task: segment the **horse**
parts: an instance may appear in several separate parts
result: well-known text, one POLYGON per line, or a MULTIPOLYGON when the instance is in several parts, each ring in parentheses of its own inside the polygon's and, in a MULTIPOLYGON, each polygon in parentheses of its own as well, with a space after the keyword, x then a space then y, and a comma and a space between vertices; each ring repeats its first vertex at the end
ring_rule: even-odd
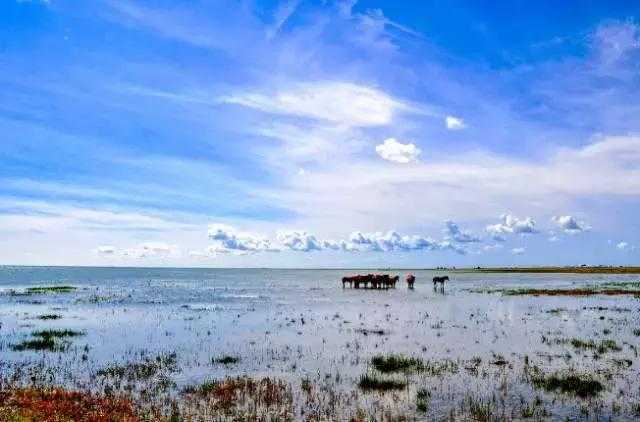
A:
POLYGON ((413 274, 409 274, 406 276, 406 280, 409 289, 414 289, 415 277, 413 274))
POLYGON ((393 277, 390 277, 388 282, 388 286, 394 288, 396 287, 396 284, 399 280, 399 276, 397 275, 393 277))
POLYGON ((444 289, 445 281, 449 281, 449 277, 448 276, 444 276, 440 277, 441 276, 435 276, 434 278, 433 276, 433 281, 434 289, 436 289, 437 284, 440 283, 441 285, 442 290, 444 291, 444 289))

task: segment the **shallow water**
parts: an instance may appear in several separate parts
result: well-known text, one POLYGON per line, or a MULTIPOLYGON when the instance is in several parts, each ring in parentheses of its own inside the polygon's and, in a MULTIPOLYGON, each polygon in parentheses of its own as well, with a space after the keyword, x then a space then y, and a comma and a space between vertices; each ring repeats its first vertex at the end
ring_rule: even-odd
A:
MULTIPOLYGON (((336 389, 353 390, 373 355, 385 352, 404 353, 435 361, 446 359, 462 362, 478 357, 487 364, 487 377, 472 377, 461 371, 437 382, 440 396, 434 398, 428 417, 444 417, 447 407, 446 397, 464 393, 485 394, 502 378, 507 379, 512 398, 533 396, 532 388, 517 379, 525 354, 531 362, 548 370, 572 368, 592 373, 612 366, 611 359, 630 359, 633 365, 615 373, 608 381, 601 415, 612 415, 607 403, 620 399, 619 389, 625 390, 624 401, 637 400, 639 391, 635 328, 640 328, 639 313, 640 301, 632 296, 540 297, 473 293, 474 289, 514 287, 578 287, 613 281, 637 281, 638 275, 566 274, 511 274, 449 273, 451 280, 442 292, 433 290, 430 279, 444 272, 413 271, 417 278, 415 290, 408 290, 402 280, 405 271, 388 271, 402 276, 397 289, 383 290, 343 289, 339 280, 350 271, 338 270, 188 269, 67 268, 0 267, 0 348, 4 365, 36 361, 65 370, 56 372, 56 382, 77 384, 91 381, 96 368, 161 352, 177 352, 180 371, 173 376, 178 387, 208 379, 239 374, 275 376, 292 380, 308 377, 337 379, 336 389), (34 329, 63 328, 86 331, 86 335, 73 340, 68 352, 13 352, 10 345, 27 338, 34 329), (544 340, 573 337, 598 340, 614 339, 623 349, 595 360, 566 344, 558 344, 544 340), (73 293, 24 295, 15 295, 29 286, 70 285, 77 287, 73 293), (211 365, 211 358, 227 354, 241 357, 237 365, 211 365), (510 363, 512 374, 490 364, 499 354, 510 363), (37 320, 43 314, 59 314, 62 318, 55 320, 37 320), (384 330, 384 334, 363 334, 362 330, 384 330)), ((571 400, 548 405, 555 416, 579 416, 580 403, 571 400)), ((617 418, 632 418, 623 411, 617 418)), ((432 382, 421 378, 416 384, 432 382)))

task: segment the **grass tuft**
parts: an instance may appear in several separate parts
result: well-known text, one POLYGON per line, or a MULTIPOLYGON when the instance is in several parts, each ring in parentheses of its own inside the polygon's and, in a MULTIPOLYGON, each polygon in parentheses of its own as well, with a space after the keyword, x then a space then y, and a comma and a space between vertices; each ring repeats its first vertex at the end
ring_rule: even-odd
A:
POLYGON ((597 395, 604 390, 603 384, 589 375, 581 375, 573 373, 558 373, 547 375, 539 373, 534 373, 531 377, 531 382, 534 387, 542 389, 549 392, 558 391, 565 394, 574 395, 583 398, 589 398, 597 395))
POLYGON ((45 286, 29 287, 25 290, 27 294, 36 294, 57 293, 69 293, 74 292, 77 288, 73 286, 65 285, 59 286, 45 286))
POLYGON ((235 364, 239 362, 240 362, 240 358, 238 357, 228 355, 224 355, 218 358, 213 358, 211 359, 212 363, 217 364, 221 364, 228 365, 235 364))
POLYGON ((392 379, 384 378, 374 374, 365 374, 360 377, 358 385, 362 390, 369 391, 373 390, 382 391, 399 390, 403 389, 407 386, 406 382, 401 381, 392 379))
POLYGON ((373 357, 371 361, 372 364, 375 369, 382 373, 390 373, 402 371, 404 372, 419 371, 424 367, 422 360, 418 358, 405 356, 400 354, 392 354, 388 355, 378 355, 373 357))

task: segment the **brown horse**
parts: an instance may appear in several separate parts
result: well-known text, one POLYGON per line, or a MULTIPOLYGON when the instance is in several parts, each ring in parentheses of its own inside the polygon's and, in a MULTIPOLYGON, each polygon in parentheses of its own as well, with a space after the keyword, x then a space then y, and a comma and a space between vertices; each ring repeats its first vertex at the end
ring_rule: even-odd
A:
POLYGON ((387 274, 369 274, 365 275, 359 275, 343 277, 342 280, 342 285, 344 289, 348 283, 350 287, 358 289, 361 285, 365 288, 380 289, 387 289, 391 287, 395 288, 396 283, 399 281, 399 276, 392 277, 387 274))
POLYGON ((406 281, 409 289, 413 289, 414 287, 415 279, 416 279, 414 275, 412 274, 408 274, 406 277, 406 281))

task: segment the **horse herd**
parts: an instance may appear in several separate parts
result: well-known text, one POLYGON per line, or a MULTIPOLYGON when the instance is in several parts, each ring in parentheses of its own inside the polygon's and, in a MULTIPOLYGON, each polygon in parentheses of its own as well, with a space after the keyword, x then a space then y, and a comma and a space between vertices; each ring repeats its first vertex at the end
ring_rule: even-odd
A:
MULTIPOLYGON (((399 280, 399 275, 391 276, 387 274, 369 274, 365 275, 359 275, 344 277, 342 279, 342 285, 344 289, 348 283, 349 287, 359 289, 361 286, 366 289, 384 289, 395 288, 396 284, 399 280)), ((438 283, 440 283, 443 291, 444 287, 445 281, 449 281, 449 276, 435 276, 432 281, 435 289, 438 283)), ((413 289, 416 278, 413 274, 407 274, 405 279, 409 289, 413 289)))

